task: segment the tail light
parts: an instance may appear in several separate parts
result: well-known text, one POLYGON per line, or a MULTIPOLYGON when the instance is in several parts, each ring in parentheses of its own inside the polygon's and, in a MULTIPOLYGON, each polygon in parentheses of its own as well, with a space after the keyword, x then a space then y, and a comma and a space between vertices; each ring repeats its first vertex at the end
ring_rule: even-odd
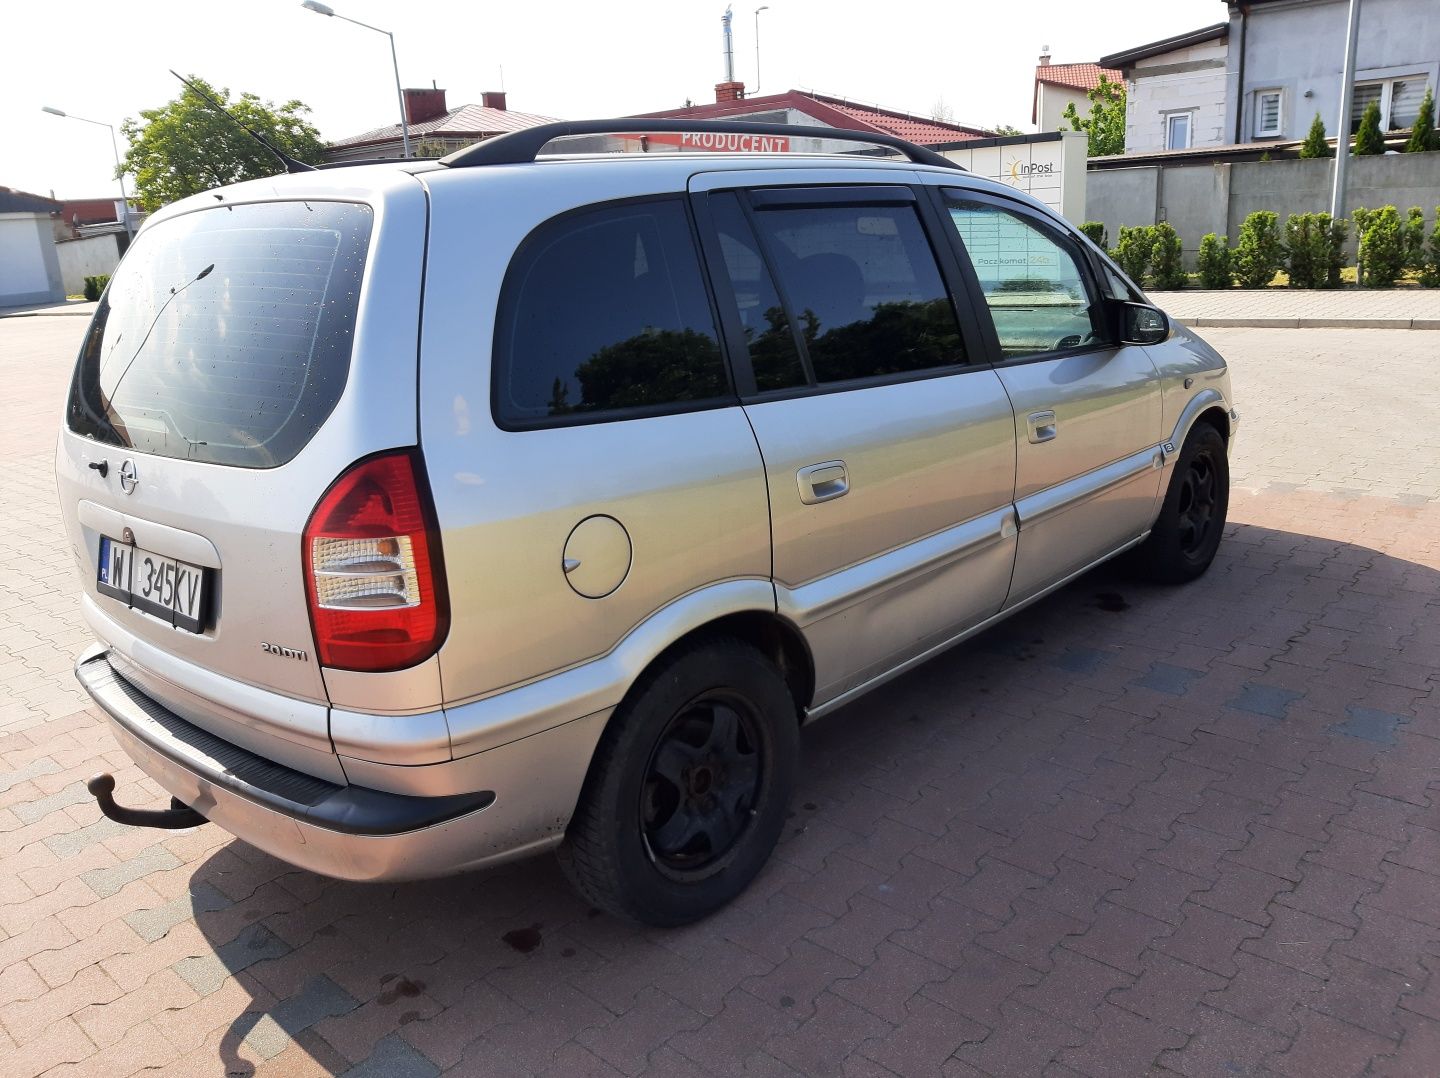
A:
POLYGON ((302 537, 310 614, 321 664, 356 671, 386 671, 412 666, 436 652, 449 626, 441 555, 433 512, 413 452, 397 451, 368 458, 353 465, 332 484, 312 513, 302 537))

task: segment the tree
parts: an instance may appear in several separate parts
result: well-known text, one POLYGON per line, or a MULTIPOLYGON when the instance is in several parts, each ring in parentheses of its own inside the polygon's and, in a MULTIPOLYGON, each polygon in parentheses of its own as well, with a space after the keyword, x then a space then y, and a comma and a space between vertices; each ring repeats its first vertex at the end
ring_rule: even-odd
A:
POLYGON ((1086 94, 1092 103, 1088 117, 1081 119, 1074 103, 1070 103, 1062 115, 1069 122, 1071 131, 1086 131, 1088 138, 1088 156, 1094 157, 1121 154, 1125 148, 1126 89, 1124 82, 1112 82, 1102 74, 1098 85, 1086 94))
MULTIPOLYGON (((283 171, 283 165, 266 149, 187 87, 173 100, 160 107, 140 112, 142 123, 127 117, 120 129, 130 145, 119 169, 135 176, 135 197, 148 212, 191 194, 240 181, 268 176, 283 171)), ((243 93, 232 102, 227 88, 215 88, 193 75, 190 79, 226 106, 232 114, 290 156, 314 165, 323 159, 324 145, 317 129, 306 119, 310 108, 294 99, 277 108, 252 93, 243 93)))
POLYGON ((1017 136, 1023 134, 1020 128, 1007 124, 993 124, 992 129, 997 136, 1017 136))
POLYGON ((1264 288, 1270 284, 1281 265, 1285 254, 1279 231, 1277 213, 1270 211, 1254 211, 1246 217, 1242 224, 1238 245, 1231 255, 1231 271, 1242 288, 1264 288))
POLYGON ((1363 155, 1379 155, 1384 153, 1384 140, 1380 125, 1380 112, 1378 104, 1372 101, 1365 109, 1358 129, 1356 133, 1353 153, 1358 156, 1363 155))
POLYGON ((1328 158, 1334 156, 1334 151, 1330 146, 1326 137, 1326 131, 1321 115, 1317 112, 1305 140, 1299 151, 1299 157, 1303 159, 1322 158, 1328 158))
POLYGON ((1433 92, 1428 86, 1409 138, 1404 148, 1405 152, 1420 152, 1440 150, 1440 132, 1435 129, 1434 102, 1433 92))

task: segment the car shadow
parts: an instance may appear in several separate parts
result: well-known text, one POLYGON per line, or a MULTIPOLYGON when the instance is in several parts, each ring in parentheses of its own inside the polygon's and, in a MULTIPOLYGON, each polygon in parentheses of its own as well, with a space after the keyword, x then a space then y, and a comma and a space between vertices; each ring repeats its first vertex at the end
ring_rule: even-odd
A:
MULTIPOLYGON (((915 921, 940 915, 911 851, 945 837, 948 821, 962 816, 974 829, 1013 837, 1034 813, 1060 811, 1071 797, 1123 808, 1130 794, 1105 788, 1096 760, 1123 759, 1142 742, 1161 752, 1221 736, 1285 752, 1296 743, 1370 756, 1403 743, 1410 715, 1307 683, 1324 665, 1305 634, 1324 617, 1327 641, 1362 639, 1365 622, 1384 601, 1417 618, 1440 591, 1437 571, 1337 540, 1231 523, 1212 572, 1190 587, 1166 588, 1135 584, 1118 565, 1100 569, 804 731, 802 776, 783 838, 765 872, 732 906, 700 924, 668 932, 639 928, 600 914, 576 897, 550 856, 449 879, 402 884, 350 884, 300 871, 235 840, 219 848, 197 867, 190 885, 196 921, 213 952, 178 964, 176 970, 203 996, 233 977, 250 998, 218 1043, 226 1074, 245 1075, 284 1052, 303 1052, 329 1072, 421 1076, 457 1064, 481 1037, 494 1073, 538 1071, 575 1036, 649 1000, 655 1022, 671 1021, 659 1001, 705 1015, 718 1015, 731 991, 788 960, 797 937, 842 915, 858 893, 915 921)), ((773 1005, 802 1019, 811 1005, 789 989, 773 1005)), ((985 1007, 987 986, 976 984, 973 1006, 985 1007)), ((1014 986, 994 986, 994 1006, 1014 986)))

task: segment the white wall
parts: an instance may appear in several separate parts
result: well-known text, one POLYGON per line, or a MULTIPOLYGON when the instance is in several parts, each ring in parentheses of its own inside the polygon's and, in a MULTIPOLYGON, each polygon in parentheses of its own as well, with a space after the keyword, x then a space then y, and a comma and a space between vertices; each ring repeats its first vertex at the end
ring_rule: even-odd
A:
POLYGON ((1167 114, 1182 111, 1191 113, 1192 146, 1199 147, 1225 144, 1230 141, 1225 135, 1227 43, 1220 39, 1144 58, 1128 74, 1133 89, 1127 95, 1126 152, 1145 152, 1165 149, 1167 114))
POLYGON ((1088 136, 1082 132, 1063 132, 1058 139, 1052 135, 1020 136, 998 140, 998 145, 942 150, 944 156, 955 161, 979 176, 993 179, 1030 194, 1075 224, 1085 221, 1088 136))
POLYGON ((49 215, 26 213, 0 214, 0 307, 61 301, 65 298, 55 252, 49 215))
POLYGON ((1038 84, 1037 119, 1037 133, 1048 133, 1063 129, 1069 130, 1070 126, 1063 116, 1067 106, 1073 103, 1082 118, 1088 115, 1092 106, 1085 91, 1042 82, 1038 84))
MULTIPOLYGON (((1231 124, 1238 106, 1242 141, 1252 140, 1255 95, 1258 90, 1279 89, 1282 93, 1281 139, 1304 138, 1318 111, 1330 136, 1335 138, 1346 39, 1348 4, 1338 0, 1308 0, 1304 3, 1282 2, 1251 6, 1245 29, 1244 83, 1238 101, 1231 102, 1231 124)), ((1433 89, 1440 73, 1440 5, 1434 0, 1365 0, 1361 8, 1357 54, 1357 81, 1418 74, 1426 76, 1433 89)))
POLYGON ((67 295, 82 294, 84 287, 84 277, 113 273, 120 260, 118 234, 110 233, 58 243, 56 248, 64 290, 67 295))

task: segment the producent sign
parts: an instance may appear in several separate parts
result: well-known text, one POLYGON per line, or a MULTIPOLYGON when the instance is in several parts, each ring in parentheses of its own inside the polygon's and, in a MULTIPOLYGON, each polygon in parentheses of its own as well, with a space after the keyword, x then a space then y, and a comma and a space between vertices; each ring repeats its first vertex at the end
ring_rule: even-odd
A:
POLYGON ((683 133, 652 133, 629 137, 633 139, 637 138, 649 145, 675 146, 682 150, 696 151, 740 153, 781 153, 790 151, 790 140, 787 136, 760 135, 725 132, 687 132, 683 133))

